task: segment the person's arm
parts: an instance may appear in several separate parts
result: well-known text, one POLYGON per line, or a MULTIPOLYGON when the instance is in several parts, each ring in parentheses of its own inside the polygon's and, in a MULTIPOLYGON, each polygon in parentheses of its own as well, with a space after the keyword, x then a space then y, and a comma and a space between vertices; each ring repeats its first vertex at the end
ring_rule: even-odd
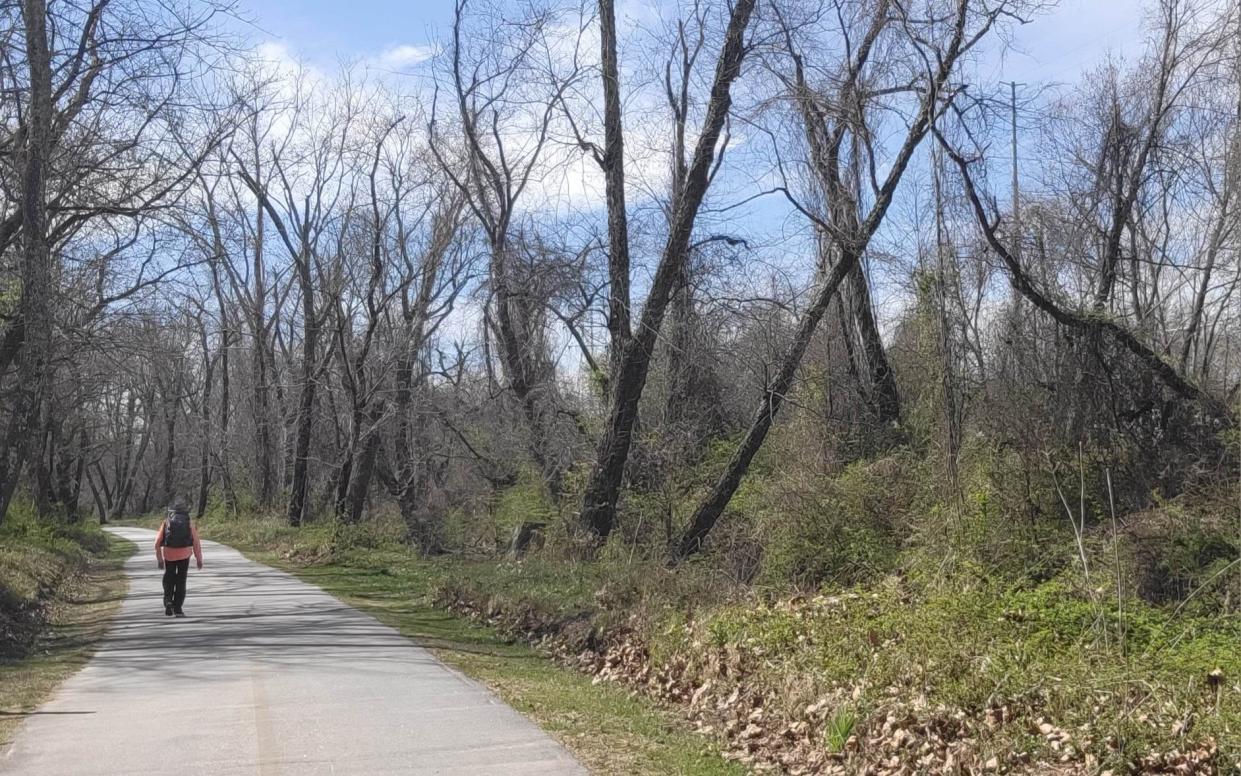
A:
POLYGON ((165 523, 161 523, 161 525, 157 535, 155 543, 155 552, 158 566, 162 569, 164 565, 163 552, 162 553, 165 535, 165 523))
POLYGON ((200 542, 196 527, 191 522, 191 530, 193 546, 193 551, 196 561, 197 568, 202 570, 203 566, 202 551, 200 542))

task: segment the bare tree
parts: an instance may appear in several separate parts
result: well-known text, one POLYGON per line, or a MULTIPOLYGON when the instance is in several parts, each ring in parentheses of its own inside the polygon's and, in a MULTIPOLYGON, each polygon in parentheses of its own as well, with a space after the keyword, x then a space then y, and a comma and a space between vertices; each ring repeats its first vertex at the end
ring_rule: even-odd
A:
MULTIPOLYGON (((1235 421, 1226 403, 1185 374, 1186 358, 1175 359, 1168 346, 1151 342, 1152 320, 1163 308, 1161 270, 1168 258, 1150 238, 1153 225, 1138 208, 1153 195, 1165 199, 1169 192, 1151 193, 1160 179, 1154 167, 1160 157, 1176 151, 1170 132, 1199 84, 1216 72, 1225 49, 1219 27, 1194 28, 1200 17, 1192 3, 1168 0, 1160 5, 1159 49, 1140 74, 1136 95, 1128 106, 1122 104, 1122 88, 1113 72, 1104 84, 1102 113, 1093 160, 1076 182, 1075 201, 1083 204, 1058 223, 1057 246, 1040 239, 1038 255, 1063 247, 1068 265, 1088 272, 1089 302, 1061 300, 1052 275, 1037 279, 1001 232, 1000 218, 986 202, 989 198, 977 182, 978 151, 966 152, 941 133, 940 140, 959 172, 965 197, 989 246, 1002 261, 1015 290, 1060 326, 1096 337, 1130 354, 1146 371, 1180 398, 1192 402, 1211 418, 1229 424, 1235 421), (1116 291, 1122 282, 1131 290, 1127 303, 1116 291), (1145 263, 1137 259, 1143 252, 1150 257, 1145 263)), ((1213 246, 1223 236, 1229 208, 1226 198, 1219 206, 1222 224, 1205 245, 1204 276, 1213 272, 1213 246)), ((1189 318, 1201 320, 1195 297, 1189 318)), ((1186 335, 1195 338, 1197 327, 1191 322, 1186 335)))
POLYGON ((536 176, 544 175, 552 163, 546 152, 553 124, 560 111, 560 99, 577 78, 577 64, 570 60, 567 73, 543 73, 537 70, 539 51, 549 46, 548 31, 554 20, 552 12, 536 8, 529 18, 510 23, 499 9, 488 15, 497 22, 486 34, 486 45, 464 39, 469 21, 466 0, 459 0, 456 6, 450 50, 450 85, 455 99, 461 142, 460 156, 449 151, 435 114, 431 122, 432 148, 445 173, 461 193, 483 232, 490 252, 489 290, 492 302, 487 306, 498 340, 499 355, 506 383, 520 404, 531 433, 530 451, 551 497, 559 498, 564 467, 553 449, 556 414, 555 386, 542 325, 545 301, 530 295, 516 276, 518 202, 536 176), (466 61, 467 52, 476 52, 476 60, 466 61))
POLYGON ((317 388, 332 349, 323 350, 320 341, 328 311, 321 303, 320 268, 327 252, 339 253, 340 240, 347 231, 339 228, 337 209, 356 195, 352 179, 343 171, 350 158, 345 151, 352 129, 360 114, 348 88, 329 93, 325 105, 311 105, 307 92, 300 92, 288 111, 290 144, 270 149, 267 182, 260 182, 234 152, 237 173, 263 208, 292 263, 301 309, 300 391, 294 421, 291 482, 286 516, 291 525, 300 525, 306 517, 310 458, 317 388))
MULTIPOLYGON (((822 278, 775 375, 755 408, 751 425, 709 495, 700 504, 673 552, 678 559, 698 552, 734 494, 751 461, 760 448, 790 390, 802 358, 818 324, 841 283, 852 273, 885 217, 914 152, 959 91, 950 83, 962 58, 991 31, 997 19, 1011 11, 1006 4, 979 10, 970 0, 955 0, 949 15, 923 23, 898 11, 892 17, 883 3, 863 42, 844 64, 841 92, 846 109, 829 138, 838 145, 848 131, 866 132, 856 117, 879 107, 873 101, 888 90, 863 80, 876 41, 885 27, 911 47, 919 65, 909 73, 913 85, 898 91, 915 95, 915 113, 892 156, 882 183, 876 186, 873 200, 864 219, 854 220, 858 206, 846 188, 832 180, 829 195, 837 200, 830 206, 831 222, 804 213, 833 238, 837 255, 831 272, 822 278)), ((816 115, 816 126, 829 123, 826 115, 814 106, 812 93, 807 90, 803 56, 789 40, 789 55, 792 60, 794 99, 809 104, 801 109, 816 115)), ((830 170, 835 156, 830 147, 815 153, 826 153, 824 167, 830 170)))
MULTIPOLYGON (((20 207, 0 212, 0 255, 20 241, 22 296, 17 316, 9 322, 0 351, 0 373, 17 358, 20 377, 0 456, 0 521, 5 513, 29 451, 47 443, 54 426, 46 403, 61 359, 57 353, 69 323, 56 314, 60 282, 75 279, 77 267, 66 256, 76 243, 97 241, 112 229, 118 234, 114 247, 98 263, 100 278, 96 302, 73 307, 76 326, 159 281, 141 273, 110 287, 106 274, 138 240, 124 236, 124 221, 135 222, 178 200, 197 164, 222 135, 220 124, 207 120, 190 130, 188 122, 211 116, 215 108, 204 100, 187 112, 177 107, 177 100, 190 94, 189 80, 217 44, 211 21, 228 6, 207 2, 194 9, 144 8, 134 3, 99 0, 85 4, 40 0, 0 8, 0 18, 22 30, 21 44, 0 65, 4 94, 19 95, 24 107, 12 113, 14 132, 1 143, 0 178, 20 207)), ((34 498, 41 514, 51 510, 49 456, 36 455, 34 498)))
POLYGON ((687 260, 694 224, 708 187, 711 170, 717 165, 717 144, 730 110, 732 86, 739 76, 746 51, 745 36, 755 4, 752 0, 739 0, 731 10, 722 49, 718 58, 702 128, 682 185, 673 195, 671 209, 674 214, 665 246, 635 333, 624 353, 614 381, 607 425, 598 445, 595 462, 584 495, 580 519, 584 527, 600 541, 606 540, 614 527, 616 506, 629 453, 638 407, 669 298, 687 260))

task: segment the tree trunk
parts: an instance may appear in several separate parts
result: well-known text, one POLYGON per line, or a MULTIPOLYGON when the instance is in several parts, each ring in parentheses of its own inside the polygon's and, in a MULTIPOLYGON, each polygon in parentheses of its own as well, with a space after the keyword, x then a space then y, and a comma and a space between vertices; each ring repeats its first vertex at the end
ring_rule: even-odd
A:
MULTIPOLYGON (((800 55, 795 53, 796 99, 810 156, 810 165, 817 187, 827 202, 826 220, 833 231, 857 235, 861 226, 859 208, 861 184, 858 171, 864 163, 857 142, 851 142, 854 175, 842 176, 841 153, 844 137, 840 118, 829 128, 830 119, 813 97, 806 81, 800 55)), ((842 326, 842 332, 849 355, 851 373, 864 383, 858 386, 879 422, 884 425, 898 423, 900 418, 900 405, 894 373, 891 369, 874 314, 868 279, 859 259, 853 263, 844 280, 847 290, 845 308, 852 325, 842 326), (854 373, 856 350, 853 335, 857 338, 865 368, 865 377, 859 369, 854 373)), ((885 5, 875 8, 875 16, 858 52, 858 63, 867 60, 879 35, 889 21, 885 5)), ((829 238, 821 224, 818 244, 820 273, 828 273, 841 252, 837 240, 829 238)), ((855 98, 851 80, 841 87, 840 101, 855 98)), ((851 62, 852 78, 860 71, 860 67, 851 62)))
MULTIPOLYGON (((438 524, 422 509, 425 493, 425 477, 421 474, 422 467, 417 457, 425 448, 420 442, 424 424, 420 416, 415 416, 414 390, 416 386, 411 342, 399 359, 396 372, 396 405, 397 427, 395 442, 396 468, 396 495, 409 541, 413 543, 423 555, 435 555, 442 552, 442 540, 438 524)), ((421 342, 421 325, 417 326, 418 335, 411 338, 413 342, 421 342)), ((413 331, 413 321, 407 323, 413 331)))
POLYGON ((81 519, 80 506, 81 487, 85 476, 87 449, 89 445, 89 436, 87 431, 83 428, 78 431, 77 436, 79 440, 73 462, 72 473, 69 478, 63 500, 67 514, 76 522, 81 519))
POLYGON ((349 501, 350 486, 353 480, 354 466, 361 438, 361 429, 364 419, 361 408, 355 405, 351 417, 348 438, 344 446, 345 451, 343 459, 336 473, 334 487, 335 492, 334 501, 335 514, 341 519, 348 521, 349 501))
POLYGON ((271 429, 271 413, 268 381, 267 334, 267 323, 265 313, 266 296, 263 258, 264 216, 261 206, 256 216, 257 220, 253 262, 254 266, 255 297, 252 318, 253 339, 252 366, 254 373, 255 456, 256 498, 261 507, 271 503, 273 495, 273 471, 271 429))
POLYGON ((1195 294, 1194 304, 1190 311, 1190 321, 1185 333, 1179 360, 1179 368, 1182 373, 1191 374, 1196 370, 1190 369, 1190 357, 1197 347, 1207 296, 1210 289, 1218 256, 1223 248, 1231 214, 1230 205, 1234 183, 1227 179, 1224 184, 1220 207, 1221 212, 1212 230, 1206 249, 1206 263, 1202 271, 1202 277, 1195 294))
POLYGON ((745 53, 744 37, 756 0, 738 0, 732 11, 724 45, 718 61, 703 127, 683 189, 676 193, 671 229, 642 314, 637 334, 629 340, 614 382, 609 421, 598 447, 596 460, 583 499, 581 522, 600 542, 605 541, 614 527, 616 505, 631 444, 639 401, 643 392, 655 343, 671 291, 682 271, 697 214, 708 187, 717 144, 731 105, 731 86, 738 76, 745 53))
MULTIPOLYGON (((124 483, 128 481, 132 458, 134 430, 134 422, 137 416, 137 396, 129 390, 125 407, 123 441, 121 454, 117 456, 114 465, 114 476, 115 490, 119 493, 124 483)), ((111 493, 109 493, 109 508, 115 508, 115 502, 111 493)), ((100 470, 100 477, 105 488, 106 486, 106 479, 100 470)))
MULTIPOLYGON (((203 390, 201 399, 200 430, 200 449, 198 494, 195 514, 197 519, 201 519, 205 513, 209 496, 211 465, 211 417, 210 406, 213 384, 215 360, 209 357, 205 335, 203 341, 203 350, 205 362, 203 390)), ((222 343, 221 350, 226 346, 222 343)))
POLYGON ((55 501, 54 478, 54 460, 59 444, 59 430, 51 420, 51 397, 45 394, 38 419, 37 434, 38 443, 36 453, 33 459, 34 469, 33 494, 37 513, 44 518, 52 516, 55 501))
POLYGON ((176 436, 177 417, 180 409, 181 379, 179 370, 172 387, 173 394, 170 400, 166 395, 164 404, 166 445, 162 471, 162 486, 161 491, 166 502, 170 503, 176 498, 174 468, 176 456, 176 436))
POLYGON ((932 88, 923 100, 921 111, 912 124, 864 221, 846 237, 848 243, 838 243, 839 258, 816 292, 813 303, 800 322, 792 343, 781 362, 780 370, 765 391, 756 408, 747 434, 735 450, 725 470, 708 496, 699 506, 673 551, 675 561, 698 552, 734 494, 755 455, 761 447, 778 411, 783 404, 814 331, 841 283, 856 266, 885 217, 897 187, 916 149, 931 128, 932 121, 940 107, 935 96, 949 75, 959 54, 964 18, 958 20, 958 28, 952 45, 941 62, 932 88))
POLYGON ((868 373, 877 420, 886 427, 900 422, 901 410, 895 374, 890 365, 878 328, 869 290, 869 284, 859 260, 848 274, 852 319, 856 327, 868 373))
MULTIPOLYGON (((31 434, 40 428, 48 386, 53 338, 51 254, 47 236, 46 169, 51 149, 52 113, 52 74, 47 32, 47 13, 45 0, 22 0, 22 10, 29 81, 29 102, 25 118, 24 147, 21 151, 21 188, 19 205, 22 231, 21 276, 22 285, 18 317, 24 329, 24 339, 20 353, 18 400, 14 409, 18 422, 11 426, 0 467, 0 525, 5 518, 28 454, 31 434)), ((44 511, 46 499, 40 499, 40 513, 44 511)))
POLYGON ((227 508, 231 511, 236 509, 236 496, 233 486, 230 459, 231 441, 230 436, 231 394, 230 360, 229 356, 232 343, 232 330, 227 328, 222 332, 221 369, 220 377, 221 381, 220 443, 216 458, 224 488, 224 497, 227 508))
POLYGON ((354 467, 347 494, 347 522, 354 524, 360 522, 369 492, 381 439, 378 426, 382 419, 384 409, 381 403, 376 403, 372 408, 368 419, 370 427, 364 436, 362 450, 354 467))
POLYGON ((301 256, 295 257, 302 299, 304 326, 302 365, 302 389, 296 419, 296 438, 291 489, 287 513, 288 522, 294 526, 300 526, 306 517, 306 498, 308 486, 308 472, 317 372, 316 368, 318 336, 319 331, 314 300, 314 285, 310 267, 311 258, 305 248, 307 239, 303 236, 302 242, 303 250, 301 256))
POLYGON ((609 281, 609 307, 607 323, 610 336, 610 373, 605 384, 605 392, 619 370, 623 353, 631 335, 630 310, 630 263, 625 188, 623 127, 621 109, 614 0, 599 0, 602 76, 604 96, 604 126, 605 140, 601 163, 605 179, 609 245, 608 263, 609 281))
POLYGON ((765 391, 756 409, 745 437, 735 450, 726 468, 709 495, 696 510, 689 527, 682 536, 675 550, 675 559, 682 559, 699 551, 705 539, 716 523, 734 494, 755 455, 761 447, 771 426, 791 387, 801 360, 817 326, 842 281, 859 258, 855 251, 842 257, 823 282, 815 296, 814 303, 802 318, 790 347, 781 361, 780 370, 765 391))
POLYGON ((144 456, 149 444, 151 436, 152 418, 148 415, 145 419, 142 432, 136 453, 126 467, 126 476, 123 482, 118 481, 116 499, 112 507, 111 519, 115 521, 125 516, 127 506, 136 478, 138 467, 144 456))
POLYGON ((87 482, 91 492, 99 522, 102 524, 107 524, 107 504, 101 492, 100 487, 96 482, 95 476, 88 467, 86 474, 87 482))

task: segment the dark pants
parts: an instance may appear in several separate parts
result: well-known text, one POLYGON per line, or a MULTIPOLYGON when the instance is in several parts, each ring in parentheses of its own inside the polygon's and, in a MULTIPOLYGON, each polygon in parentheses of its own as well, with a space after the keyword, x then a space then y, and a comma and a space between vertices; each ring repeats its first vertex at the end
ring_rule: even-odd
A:
POLYGON ((165 561, 165 569, 163 579, 164 598, 165 604, 172 603, 175 612, 180 612, 186 596, 186 584, 190 558, 178 561, 165 561))

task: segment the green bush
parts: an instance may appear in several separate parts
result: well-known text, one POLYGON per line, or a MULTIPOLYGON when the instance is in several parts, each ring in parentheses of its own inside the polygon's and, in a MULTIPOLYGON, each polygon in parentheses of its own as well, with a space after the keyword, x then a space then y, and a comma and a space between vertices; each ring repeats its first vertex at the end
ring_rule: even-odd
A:
POLYGON ((762 512, 764 550, 761 580, 769 586, 791 585, 806 589, 816 588, 825 583, 848 584, 883 575, 895 567, 903 540, 907 516, 918 483, 907 458, 899 454, 873 462, 859 462, 849 465, 838 477, 819 479, 794 469, 789 475, 771 482, 765 487, 768 505, 762 512))

